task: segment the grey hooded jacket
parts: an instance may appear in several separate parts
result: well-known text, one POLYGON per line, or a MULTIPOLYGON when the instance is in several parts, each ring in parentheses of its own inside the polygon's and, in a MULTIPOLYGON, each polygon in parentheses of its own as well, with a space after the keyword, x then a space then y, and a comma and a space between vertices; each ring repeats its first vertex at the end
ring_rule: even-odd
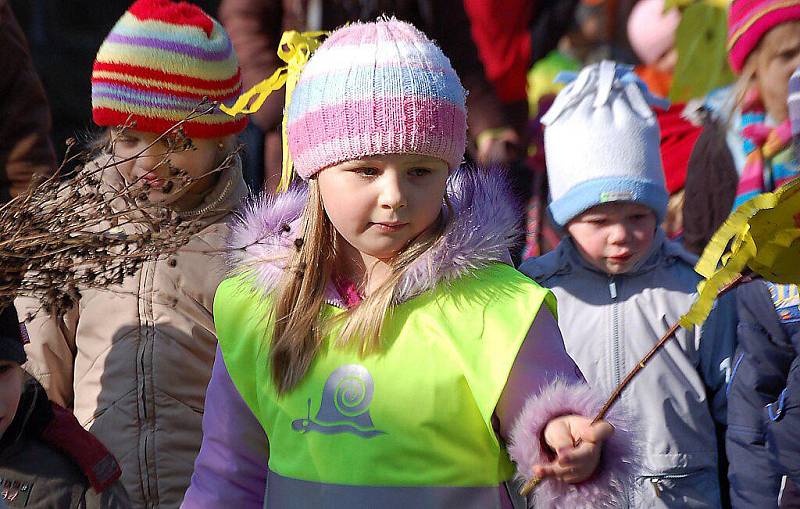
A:
MULTIPOLYGON (((720 299, 705 324, 692 330, 679 329, 676 336, 657 354, 624 392, 618 402, 641 432, 644 467, 629 498, 630 507, 721 508, 718 474, 718 450, 715 425, 725 425, 725 388, 734 347, 736 327, 735 307, 732 295, 720 299)), ((650 251, 639 264, 626 274, 611 276, 592 267, 580 256, 571 238, 566 238, 554 252, 525 262, 520 270, 554 292, 558 300, 559 323, 568 353, 576 362, 589 383, 608 395, 664 333, 691 306, 699 277, 693 270, 694 258, 676 244, 666 240, 659 229, 650 251)))

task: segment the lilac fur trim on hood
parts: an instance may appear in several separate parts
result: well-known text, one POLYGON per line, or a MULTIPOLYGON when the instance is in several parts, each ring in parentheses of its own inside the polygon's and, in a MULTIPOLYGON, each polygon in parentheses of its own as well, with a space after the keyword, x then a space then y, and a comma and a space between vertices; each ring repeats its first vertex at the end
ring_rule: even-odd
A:
MULTIPOLYGON (((589 480, 576 484, 570 484, 547 478, 537 486, 530 501, 533 507, 552 508, 587 508, 600 509, 626 507, 626 493, 631 491, 635 473, 641 469, 641 458, 638 452, 639 448, 632 427, 623 414, 613 408, 606 420, 615 427, 615 432, 603 445, 601 461, 595 473, 589 480)), ((561 380, 556 380, 537 395, 528 399, 511 432, 511 442, 508 449, 511 458, 517 464, 519 477, 526 481, 530 478, 534 465, 553 461, 544 450, 545 445, 542 437, 546 424, 551 420, 560 416, 574 414, 593 417, 602 406, 603 401, 596 396, 587 384, 569 384, 561 380)))
POLYGON ((471 271, 499 261, 511 265, 510 251, 521 226, 521 210, 508 185, 506 172, 498 169, 462 168, 452 174, 448 182, 448 197, 452 206, 452 216, 447 218, 447 224, 442 239, 413 263, 395 290, 394 301, 400 303, 431 289, 440 282, 451 282, 471 271))
POLYGON ((307 196, 306 189, 303 185, 290 188, 287 192, 274 195, 263 193, 259 196, 250 199, 237 213, 237 219, 232 222, 228 241, 227 260, 230 271, 236 274, 245 273, 252 275, 258 288, 275 288, 281 279, 287 258, 296 237, 295 232, 299 225, 299 218, 303 210, 307 196))
MULTIPOLYGON (((408 300, 432 288, 440 282, 452 281, 474 270, 495 262, 511 264, 510 249, 519 231, 522 214, 518 205, 519 200, 512 195, 505 173, 498 169, 462 168, 453 173, 448 181, 447 195, 452 205, 452 213, 445 218, 447 222, 443 236, 430 250, 422 255, 411 265, 395 291, 394 299, 396 303, 408 300)), ((291 255, 300 227, 300 219, 307 197, 305 185, 301 185, 277 196, 263 195, 253 200, 239 212, 239 219, 233 224, 228 243, 228 263, 233 273, 245 273, 253 276, 256 286, 267 293, 276 287, 282 276, 287 258, 291 255)), ((329 301, 341 302, 331 284, 329 288, 329 301)))

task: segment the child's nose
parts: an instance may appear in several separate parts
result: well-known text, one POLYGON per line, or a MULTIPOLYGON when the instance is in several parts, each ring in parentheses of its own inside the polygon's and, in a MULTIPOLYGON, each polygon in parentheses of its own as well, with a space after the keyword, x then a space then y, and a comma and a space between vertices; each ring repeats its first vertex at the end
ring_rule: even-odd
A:
POLYGON ((406 194, 402 184, 399 179, 388 174, 383 180, 379 202, 382 208, 395 210, 403 207, 407 205, 406 194))
POLYGON ((624 243, 628 237, 628 231, 625 225, 621 224, 616 224, 611 227, 608 238, 610 243, 617 244, 624 243))
POLYGON ((163 150, 160 150, 154 146, 144 149, 135 159, 135 163, 141 170, 148 171, 152 171, 165 162, 165 154, 163 150))

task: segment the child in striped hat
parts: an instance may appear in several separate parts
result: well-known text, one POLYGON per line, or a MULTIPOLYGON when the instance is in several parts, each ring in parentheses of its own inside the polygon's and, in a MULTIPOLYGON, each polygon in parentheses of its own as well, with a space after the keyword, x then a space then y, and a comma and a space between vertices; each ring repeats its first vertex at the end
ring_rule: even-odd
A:
POLYGON ((734 209, 749 199, 763 192, 771 191, 799 173, 800 169, 791 147, 791 129, 787 108, 788 84, 791 75, 800 63, 800 1, 754 0, 736 0, 730 5, 728 39, 729 59, 733 69, 739 74, 740 105, 742 110, 742 136, 745 140, 744 151, 748 155, 737 186, 734 209))
POLYGON ((133 161, 115 166, 127 183, 141 182, 150 185, 152 200, 170 202, 181 208, 190 208, 200 203, 219 175, 211 172, 235 147, 235 135, 244 129, 247 119, 243 116, 232 118, 213 106, 214 102, 224 103, 233 101, 241 91, 241 79, 237 56, 223 27, 197 7, 185 2, 175 3, 170 0, 139 0, 133 4, 113 28, 98 51, 92 73, 92 111, 95 124, 109 128, 113 155, 121 159, 135 157, 133 161), (190 179, 190 185, 180 186, 168 171, 170 164, 183 170, 190 179), (161 162, 164 147, 171 148, 169 163, 151 167, 151 163, 161 162), (190 139, 193 150, 174 150, 185 144, 184 136, 190 139), (166 137, 151 147, 156 138, 165 133, 166 137))
MULTIPOLYGON (((800 407, 797 402, 800 391, 800 370, 796 369, 800 362, 800 292, 797 284, 782 284, 759 278, 737 288, 739 324, 736 369, 728 388, 729 396, 727 440, 727 448, 733 471, 736 475, 731 478, 734 507, 776 507, 780 495, 780 508, 797 507, 800 502, 800 407)), ((800 148, 797 144, 800 131, 800 67, 789 79, 788 113, 795 157, 800 148)))
MULTIPOLYGON (((800 0, 734 0, 729 7, 728 55, 732 68, 738 75, 738 104, 741 108, 740 134, 746 159, 735 187, 734 209, 762 193, 771 191, 800 174, 800 166, 792 145, 792 128, 787 101, 791 76, 800 63, 800 0)), ((759 281, 737 290, 739 324, 738 333, 737 370, 728 387, 729 399, 726 451, 730 460, 729 474, 731 503, 735 507, 774 507, 781 489, 783 473, 778 469, 765 441, 770 421, 766 407, 778 399, 774 392, 779 378, 769 365, 777 360, 783 364, 787 350, 774 309, 793 307, 791 293, 759 281), (772 349, 754 350, 752 346, 762 341, 772 349)))
POLYGON ((28 369, 42 382, 51 400, 73 409, 77 419, 106 445, 122 464, 122 480, 135 507, 178 507, 188 486, 195 457, 199 449, 205 390, 209 380, 217 341, 211 310, 214 293, 224 271, 221 257, 229 216, 247 193, 236 148, 236 136, 245 126, 247 118, 226 116, 214 104, 233 101, 241 91, 240 70, 230 39, 219 23, 193 4, 168 0, 137 0, 117 22, 98 51, 91 80, 94 121, 105 128, 103 150, 86 170, 104 166, 102 186, 139 186, 150 203, 168 206, 181 218, 194 220, 201 229, 174 256, 149 261, 111 290, 81 289, 81 300, 63 317, 49 317, 41 313, 29 324, 28 369))

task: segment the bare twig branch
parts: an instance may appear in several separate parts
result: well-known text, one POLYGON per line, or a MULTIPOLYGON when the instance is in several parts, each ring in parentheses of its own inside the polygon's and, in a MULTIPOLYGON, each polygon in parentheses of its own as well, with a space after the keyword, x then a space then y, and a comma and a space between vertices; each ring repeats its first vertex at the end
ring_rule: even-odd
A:
MULTIPOLYGON (((169 167, 168 190, 161 189, 162 194, 176 193, 214 172, 219 172, 232 165, 237 153, 229 154, 220 165, 204 175, 193 177, 170 164, 170 155, 180 151, 195 149, 191 139, 185 136, 181 128, 187 122, 212 111, 215 105, 204 101, 188 115, 159 136, 143 150, 128 158, 113 158, 115 136, 111 136, 107 157, 98 158, 67 178, 62 174, 67 163, 80 159, 87 160, 87 154, 74 151, 74 141, 70 144, 65 160, 53 176, 35 178, 28 191, 0 206, 0 309, 11 304, 17 296, 38 298, 42 310, 55 315, 65 313, 80 298, 80 290, 120 285, 125 277, 135 274, 142 262, 174 253, 188 242, 201 228, 198 218, 187 217, 163 205, 149 203, 150 185, 140 177, 129 183, 120 176, 116 166, 137 159, 157 143, 166 147, 156 168, 169 167), (107 180, 114 176, 113 184, 107 180)), ((132 121, 114 131, 136 128, 132 121)))

